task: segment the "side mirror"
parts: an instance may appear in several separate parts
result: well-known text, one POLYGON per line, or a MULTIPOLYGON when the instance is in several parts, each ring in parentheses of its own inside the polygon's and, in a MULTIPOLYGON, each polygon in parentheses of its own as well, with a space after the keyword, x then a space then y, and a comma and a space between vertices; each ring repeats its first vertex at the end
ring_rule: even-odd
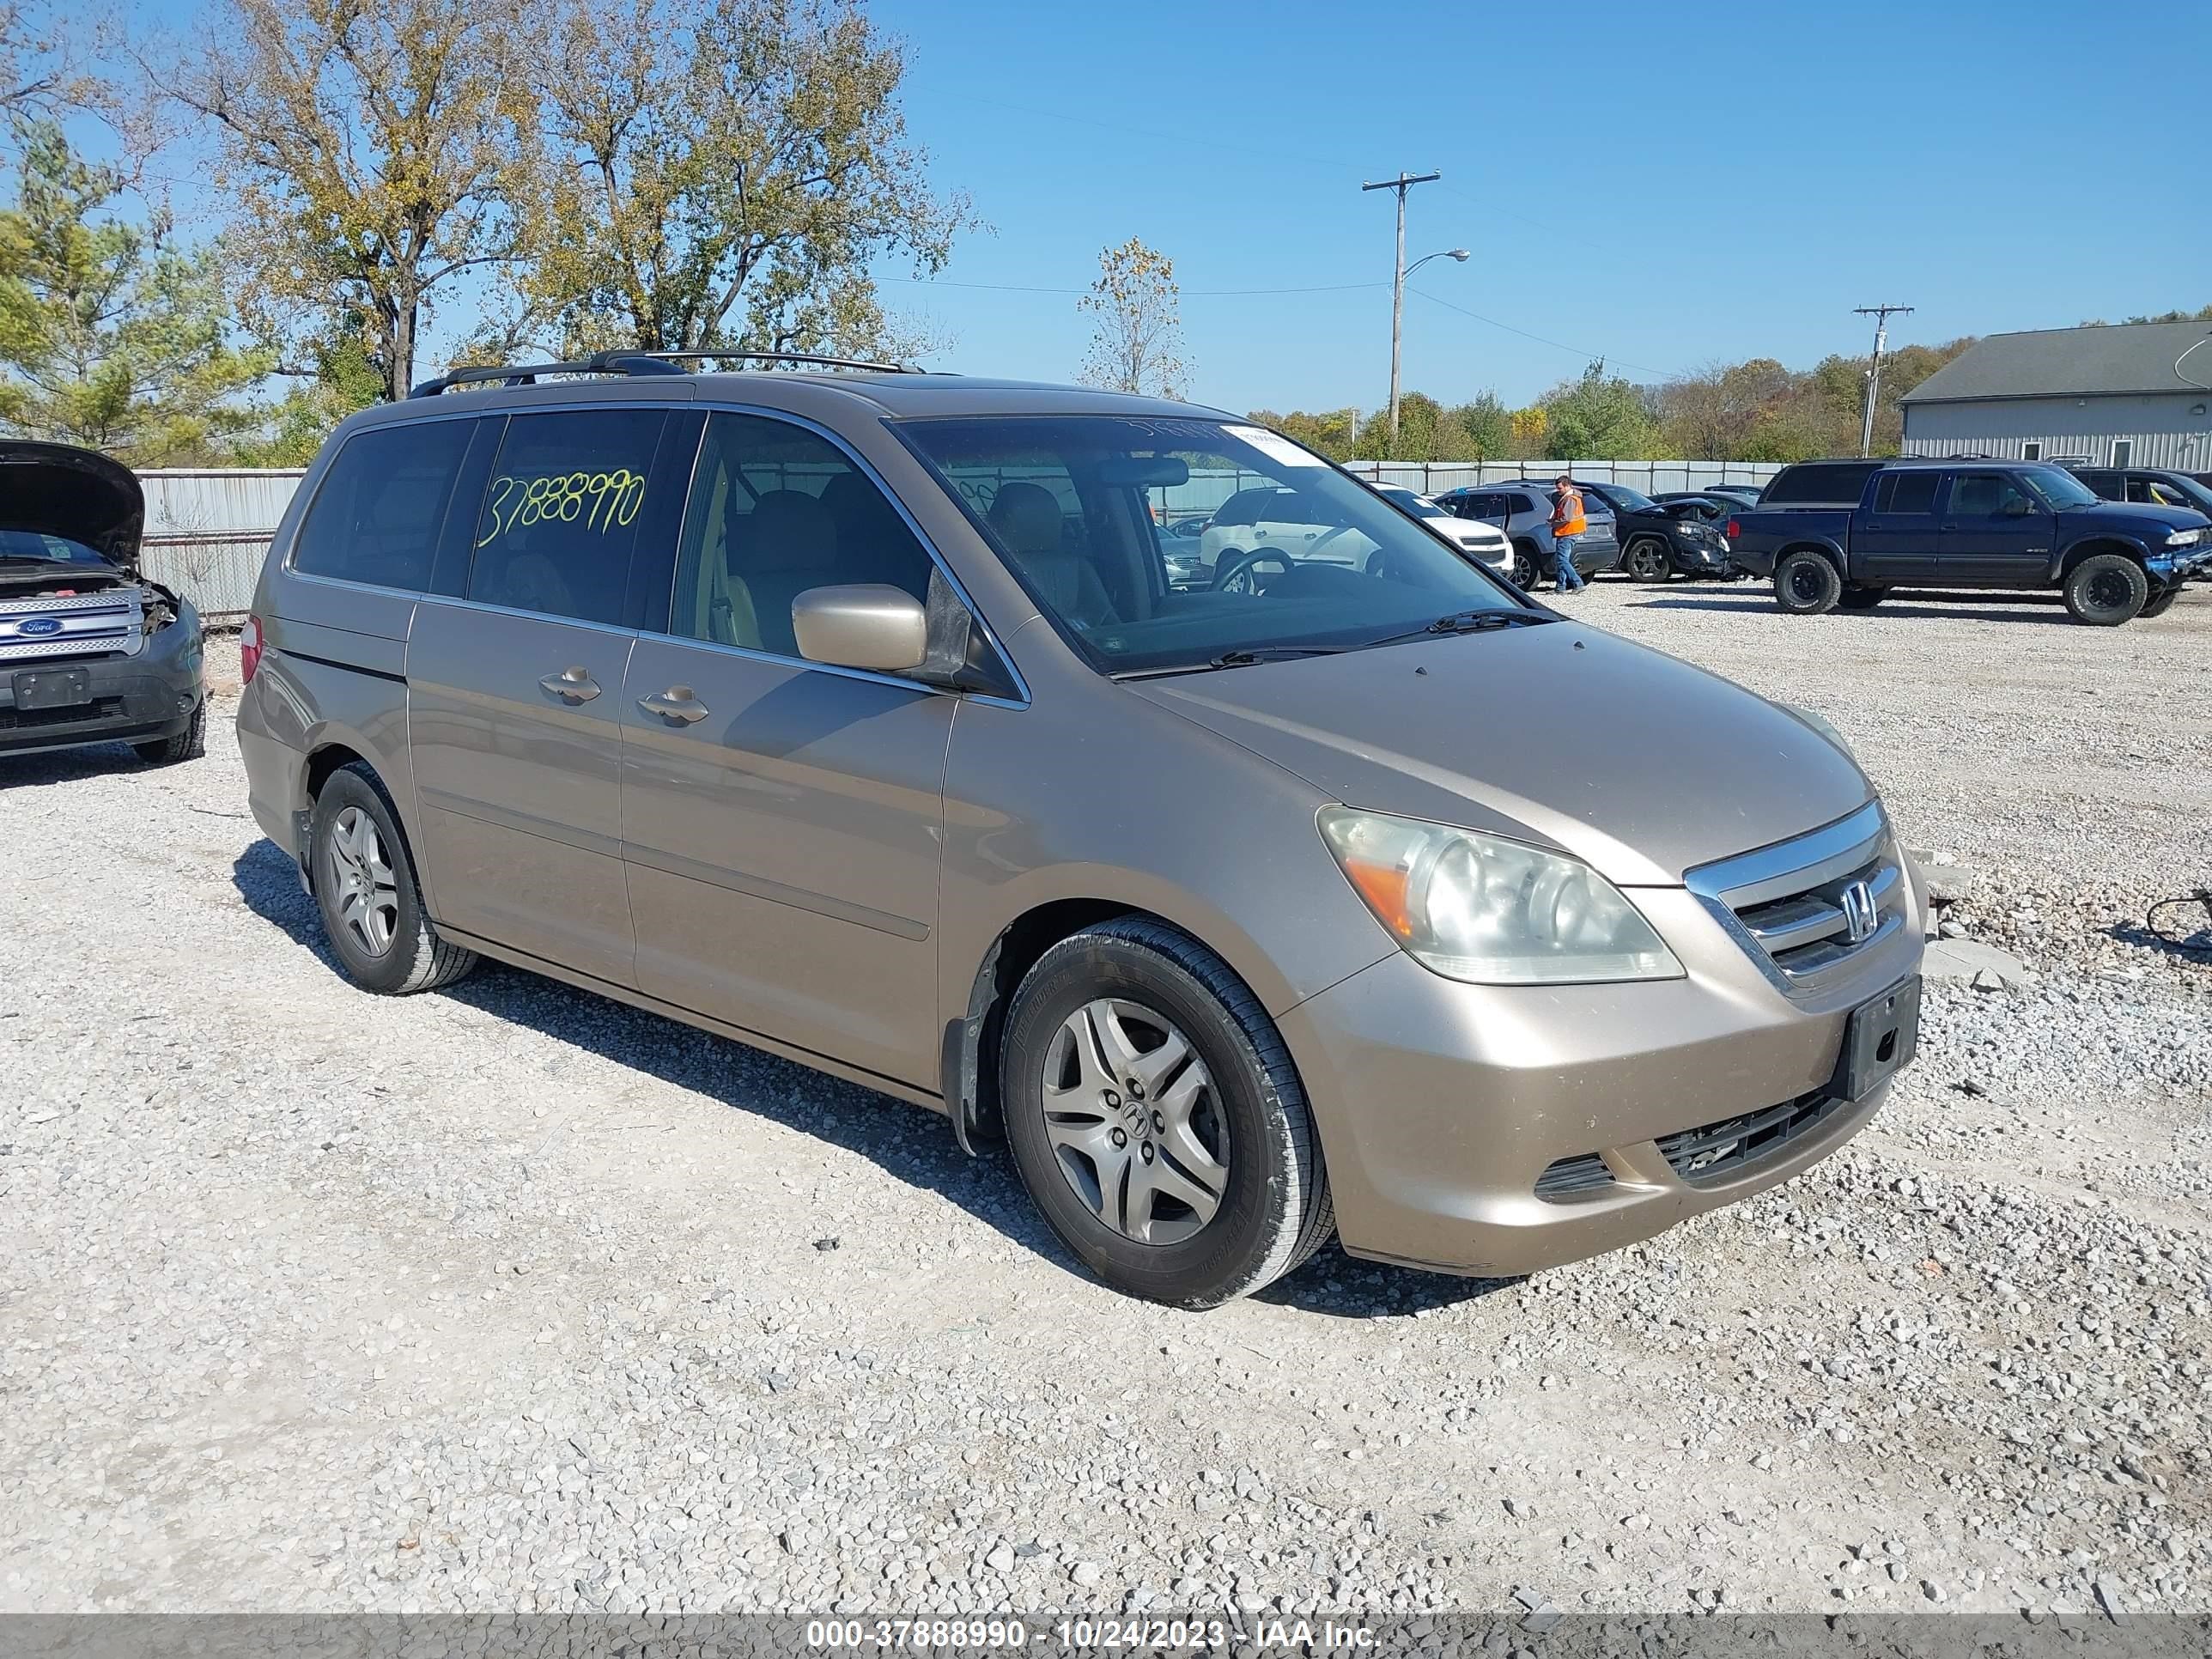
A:
POLYGON ((927 614, 923 605, 902 589, 885 584, 854 584, 811 588, 798 594, 792 603, 793 629, 800 654, 810 660, 833 665, 888 672, 909 671, 923 665, 928 655, 927 614))

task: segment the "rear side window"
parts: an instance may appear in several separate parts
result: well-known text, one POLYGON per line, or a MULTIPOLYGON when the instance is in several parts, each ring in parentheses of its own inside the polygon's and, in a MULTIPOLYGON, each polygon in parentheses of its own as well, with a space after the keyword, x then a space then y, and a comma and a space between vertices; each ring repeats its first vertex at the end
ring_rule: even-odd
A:
POLYGON ((550 616, 608 624, 623 622, 630 564, 641 527, 656 516, 647 512, 655 453, 666 417, 656 410, 595 410, 516 416, 509 421, 477 517, 467 597, 474 601, 550 616))
POLYGON ((1218 526, 1234 526, 1249 525, 1257 521, 1258 510, 1262 501, 1273 493, 1246 490, 1232 495, 1212 517, 1212 523, 1218 526))
POLYGON ((2076 476, 2100 497, 2108 500, 2118 500, 2123 498, 2124 486, 2122 475, 2115 471, 2084 469, 2077 471, 2076 476))
POLYGON ((1931 470, 1886 473, 1877 487, 1875 503, 1877 512, 1899 514, 1933 514, 1940 473, 1931 470))
POLYGON ((291 568, 301 573, 419 592, 429 587, 433 558, 453 488, 476 422, 463 418, 371 428, 348 439, 328 470, 298 533, 291 568))
POLYGON ((1762 494, 1761 506, 1806 504, 1856 505, 1874 466, 1858 465, 1813 463, 1788 466, 1762 494))

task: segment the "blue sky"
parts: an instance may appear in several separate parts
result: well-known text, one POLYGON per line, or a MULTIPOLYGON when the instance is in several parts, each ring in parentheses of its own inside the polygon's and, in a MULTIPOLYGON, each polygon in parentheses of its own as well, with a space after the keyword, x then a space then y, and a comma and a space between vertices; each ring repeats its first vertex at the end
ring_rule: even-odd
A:
MULTIPOLYGON (((2170 0, 2107 14, 2069 0, 1838 6, 1583 3, 1567 9, 1405 0, 1370 7, 1252 0, 872 0, 872 15, 910 49, 904 108, 940 187, 966 191, 993 229, 963 237, 940 283, 915 285, 898 264, 879 268, 888 305, 950 339, 932 367, 1036 379, 1073 380, 1090 333, 1075 305, 1103 246, 1139 235, 1176 261, 1192 395, 1235 410, 1378 406, 1387 393, 1393 198, 1358 185, 1405 170, 1443 174, 1410 196, 1408 257, 1465 246, 1475 258, 1424 267, 1406 301, 1405 385, 1457 402, 1486 387, 1522 404, 1599 355, 1637 380, 1763 354, 1796 367, 1866 347, 1871 329, 1851 308, 1886 299, 1915 305, 1892 338, 1923 342, 2212 303, 2212 228, 2202 186, 2211 153, 2200 94, 2212 40, 2212 7, 2170 0)), ((180 21, 192 0, 142 0, 156 17, 180 21)))
MULTIPOLYGON (((1636 380, 1756 354, 1804 367, 1830 352, 1864 350, 1872 330, 1851 307, 1891 299, 1918 308, 1893 323, 1893 339, 1919 342, 2212 303, 2212 228, 2201 187, 2211 149, 2198 93, 2212 33, 2212 6, 2154 3, 2116 15, 2073 3, 1513 7, 1473 4, 1037 3, 1037 0, 878 0, 873 14, 912 49, 905 107, 941 183, 966 189, 995 230, 960 243, 947 282, 1080 289, 1103 246, 1138 234, 1176 259, 1194 395, 1235 409, 1377 405, 1387 392, 1393 198, 1358 186, 1404 169, 1444 175, 1410 195, 1407 257, 1463 245, 1475 258, 1425 266, 1412 287, 1556 344, 1541 343, 1408 295, 1405 384, 1456 400, 1486 386, 1522 403, 1601 353, 1636 380), (1203 297, 1200 290, 1376 283, 1343 292, 1203 297)), ((1076 374, 1089 332, 1071 295, 885 283, 888 302, 955 337, 933 366, 1056 380, 1076 374)))

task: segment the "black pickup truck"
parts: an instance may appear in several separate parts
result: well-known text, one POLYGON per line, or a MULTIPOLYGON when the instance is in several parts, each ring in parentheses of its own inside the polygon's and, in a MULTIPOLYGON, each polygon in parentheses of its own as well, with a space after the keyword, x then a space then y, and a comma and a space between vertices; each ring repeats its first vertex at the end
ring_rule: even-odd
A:
POLYGON ((2012 460, 1954 459, 1808 462, 1786 468, 1766 489, 1759 506, 1732 516, 1727 532, 1733 561, 1755 576, 1771 576, 1781 608, 1800 615, 1870 608, 1893 586, 2058 591, 2077 621, 2108 627, 2165 611, 2191 575, 2212 573, 2212 519, 2187 508, 2106 501, 2058 465, 2012 460))

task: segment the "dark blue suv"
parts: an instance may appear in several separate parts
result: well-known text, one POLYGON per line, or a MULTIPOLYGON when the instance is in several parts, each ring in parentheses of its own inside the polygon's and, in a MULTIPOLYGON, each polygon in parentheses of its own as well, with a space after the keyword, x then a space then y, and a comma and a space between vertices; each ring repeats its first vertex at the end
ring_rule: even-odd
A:
POLYGON ((2212 572, 2212 518, 2186 507, 2106 501, 2069 471, 2051 464, 1955 458, 1940 460, 1809 462, 1786 468, 1766 489, 1759 507, 1736 514, 1727 526, 1733 559, 1753 575, 1771 576, 1781 608, 1801 615, 1872 607, 1893 586, 2059 591, 2076 620, 2107 627, 2168 609, 2189 577, 2212 572))

